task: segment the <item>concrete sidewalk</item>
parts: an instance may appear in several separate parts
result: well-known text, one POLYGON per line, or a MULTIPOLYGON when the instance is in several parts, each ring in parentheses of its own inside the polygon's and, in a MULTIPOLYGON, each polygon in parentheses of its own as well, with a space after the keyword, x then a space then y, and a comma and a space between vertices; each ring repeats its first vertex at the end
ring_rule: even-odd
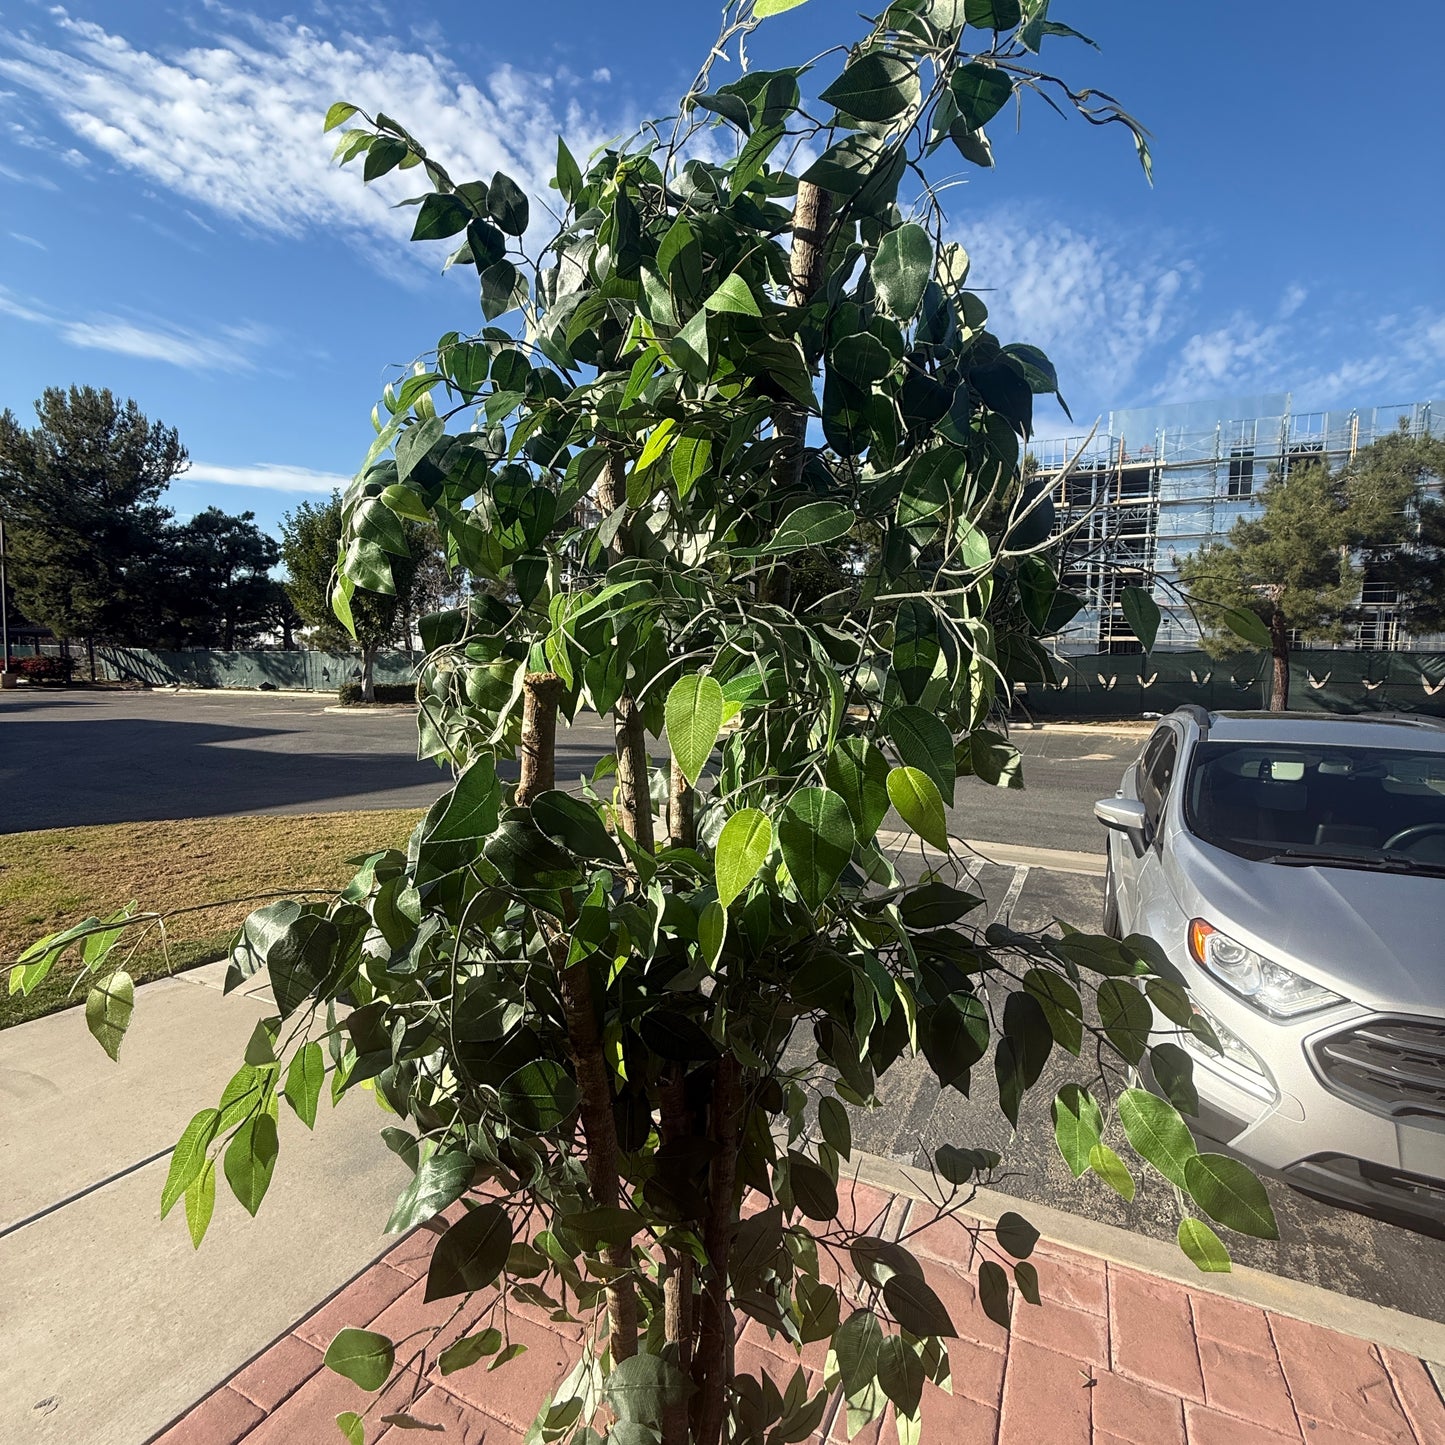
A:
POLYGON ((225 965, 212 965, 139 988, 135 1017, 116 1065, 94 1043, 77 1009, 0 1031, 0 1331, 7 1353, 0 1379, 0 1441, 17 1445, 134 1445, 152 1435, 390 1245, 380 1231, 407 1173, 379 1139, 380 1115, 366 1095, 350 1096, 335 1112, 323 1101, 313 1138, 283 1105, 276 1175, 256 1221, 250 1220, 221 1180, 213 1223, 200 1252, 192 1249, 181 1205, 162 1224, 158 1205, 172 1146, 195 1111, 214 1103, 241 1059, 254 1023, 272 1009, 263 984, 225 999, 218 990, 225 965))
MULTIPOLYGON (((959 1332, 949 1344, 952 1394, 926 1385, 922 1401, 923 1441, 948 1445, 1314 1445, 1374 1442, 1426 1445, 1445 1440, 1445 1409, 1429 1370, 1412 1354, 1210 1293, 1204 1276, 1196 1289, 1046 1241, 1035 1248, 1042 1307, 1015 1299, 1013 1328, 1006 1332, 984 1314, 969 1274, 970 1236, 957 1221, 946 1221, 910 1241, 959 1332)), ((455 1301, 423 1302, 427 1258, 435 1235, 422 1228, 288 1332, 165 1432, 155 1445, 280 1445, 284 1442, 340 1440, 335 1415, 350 1409, 364 1415, 366 1441, 404 1445, 414 1430, 381 1417, 405 1411, 445 1441, 517 1445, 547 1391, 571 1368, 580 1347, 580 1328, 555 1324, 534 1306, 510 1304, 505 1334, 527 1352, 493 1374, 482 1363, 443 1377, 435 1354, 478 1322, 489 1301, 472 1299, 453 1321, 455 1301), (321 1365, 324 1349, 340 1327, 372 1328, 395 1339, 445 1324, 434 1344, 379 1396, 369 1395, 321 1365)), ((826 1347, 814 1343, 799 1353, 752 1321, 743 1321, 736 1361, 741 1373, 767 1373, 782 1391, 800 1362, 813 1391, 820 1383, 826 1347)), ((893 1239, 932 1215, 919 1201, 859 1183, 844 1193, 843 1213, 893 1239)), ((835 1393, 813 1442, 846 1441, 846 1411, 835 1393)), ((891 1410, 854 1438, 868 1445, 895 1440, 891 1410)))

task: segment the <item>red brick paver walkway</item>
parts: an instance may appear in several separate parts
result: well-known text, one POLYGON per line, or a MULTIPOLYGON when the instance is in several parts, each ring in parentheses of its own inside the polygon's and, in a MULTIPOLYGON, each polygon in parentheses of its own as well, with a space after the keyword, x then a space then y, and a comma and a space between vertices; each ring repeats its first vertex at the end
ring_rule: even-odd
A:
MULTIPOLYGON (((985 1316, 966 1266, 968 1237, 959 1225, 945 1222, 910 1240, 961 1336, 950 1343, 952 1395, 926 1385, 923 1400, 923 1445, 1345 1445, 1438 1445, 1445 1440, 1445 1405, 1418 1358, 1043 1242, 1034 1251, 1043 1306, 1014 1301, 1014 1328, 1006 1332, 985 1316)), ((428 1354, 426 1368, 390 1385, 378 1399, 323 1367, 328 1340, 343 1326, 373 1328, 396 1339, 451 1318, 456 1302, 423 1303, 425 1271, 434 1234, 421 1228, 157 1437, 156 1445, 293 1445, 342 1441, 334 1417, 344 1410, 364 1411, 367 1444, 406 1445, 424 1438, 464 1445, 515 1445, 546 1393, 576 1362, 580 1335, 524 1305, 513 1310, 509 1334, 528 1351, 494 1373, 483 1362, 443 1378, 435 1366, 436 1353, 481 1315, 481 1305, 466 1307, 428 1354), (383 1415, 404 1410, 435 1428, 425 1434, 382 1422, 383 1415)), ((790 1346, 748 1321, 737 1346, 740 1372, 767 1371, 783 1390, 800 1360, 790 1346)), ((874 1214, 900 1225, 911 1205, 857 1185, 854 1192, 860 1218, 874 1214)), ((834 1399, 814 1441, 846 1442, 846 1413, 834 1399)), ((890 1412, 854 1438, 863 1445, 897 1439, 890 1412)), ((807 1346, 800 1361, 812 1377, 822 1368, 824 1348, 807 1346)))

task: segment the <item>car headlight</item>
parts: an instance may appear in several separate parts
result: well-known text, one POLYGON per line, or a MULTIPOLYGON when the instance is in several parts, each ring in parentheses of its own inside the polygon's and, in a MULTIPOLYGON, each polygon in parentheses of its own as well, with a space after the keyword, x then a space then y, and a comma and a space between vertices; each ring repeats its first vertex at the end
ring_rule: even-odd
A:
POLYGON ((1275 1018, 1291 1018, 1342 1002, 1340 996, 1267 959, 1216 929, 1204 920, 1196 918, 1190 921, 1188 932, 1189 950, 1195 961, 1233 992, 1261 1011, 1275 1018))

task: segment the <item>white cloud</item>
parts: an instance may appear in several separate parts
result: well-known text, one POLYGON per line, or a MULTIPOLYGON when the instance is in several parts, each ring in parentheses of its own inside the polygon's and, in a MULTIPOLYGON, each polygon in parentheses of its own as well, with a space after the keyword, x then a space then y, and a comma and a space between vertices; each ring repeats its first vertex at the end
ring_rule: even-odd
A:
POLYGON ((584 112, 565 80, 501 65, 475 85, 438 49, 415 50, 389 36, 324 35, 294 20, 271 22, 213 7, 222 28, 198 46, 165 54, 139 49, 123 36, 61 12, 45 42, 23 34, 8 37, 9 57, 0 56, 0 75, 41 100, 82 143, 199 206, 250 227, 291 236, 340 228, 353 237, 406 236, 415 213, 391 209, 396 199, 425 189, 416 176, 401 172, 365 188, 356 163, 343 172, 330 162, 336 136, 321 135, 321 118, 330 102, 340 99, 397 116, 460 181, 505 170, 536 195, 545 197, 559 130, 581 155, 612 131, 584 112))
POLYGON ((254 369, 253 353, 268 342, 269 331, 254 324, 220 327, 210 333, 149 317, 129 317, 103 313, 75 316, 60 314, 32 298, 22 298, 0 286, 0 313, 48 329, 70 345, 167 363, 195 370, 246 371, 254 369))
POLYGON ((33 247, 42 251, 49 250, 43 242, 36 238, 20 232, 13 231, 9 233, 10 238, 20 243, 33 247))
POLYGON ((979 290, 990 312, 990 329, 1005 342, 1025 342, 1041 347, 1055 363, 1064 397, 1106 407, 1128 390, 1154 351, 1180 330, 1186 305, 1198 281, 1192 264, 1138 238, 1088 232, 1059 221, 1032 218, 1022 210, 987 213, 976 222, 955 227, 951 233, 971 255, 970 288, 979 290))
POLYGON ((226 486, 243 486, 289 493, 311 493, 328 494, 334 489, 345 490, 352 480, 349 476, 306 468, 279 464, 260 463, 247 466, 228 466, 194 461, 179 480, 185 482, 202 482, 226 486))

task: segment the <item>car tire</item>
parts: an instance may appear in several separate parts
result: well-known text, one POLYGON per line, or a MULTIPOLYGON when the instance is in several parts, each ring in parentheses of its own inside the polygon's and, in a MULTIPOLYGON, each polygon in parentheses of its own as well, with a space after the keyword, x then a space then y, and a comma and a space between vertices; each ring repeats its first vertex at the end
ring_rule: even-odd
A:
POLYGON ((1101 927, 1104 934, 1115 939, 1120 939, 1122 935, 1117 896, 1111 853, 1107 853, 1106 860, 1105 889, 1101 927))

